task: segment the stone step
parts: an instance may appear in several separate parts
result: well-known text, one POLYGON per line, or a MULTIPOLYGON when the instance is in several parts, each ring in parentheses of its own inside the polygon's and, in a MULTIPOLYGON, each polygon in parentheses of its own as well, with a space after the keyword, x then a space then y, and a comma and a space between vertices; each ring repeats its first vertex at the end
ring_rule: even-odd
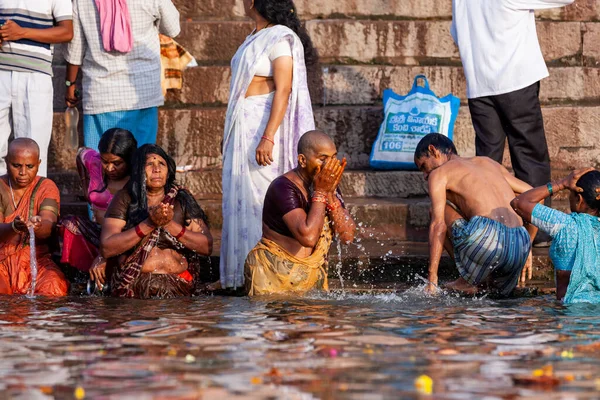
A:
MULTIPOLYGON (((386 63, 410 65, 460 63, 457 47, 449 33, 450 21, 386 20, 372 20, 325 19, 306 21, 305 25, 323 63, 386 63)), ((600 22, 569 22, 537 21, 537 31, 545 60, 560 65, 595 66, 599 51, 597 44, 600 33, 600 22)), ((253 23, 249 21, 186 21, 182 22, 182 30, 177 39, 199 62, 211 65, 217 63, 228 65, 236 50, 253 28, 253 23)), ((57 50, 55 61, 62 64, 61 52, 57 50)))
MULTIPOLYGON (((440 97, 450 93, 460 98, 463 105, 467 105, 466 92, 466 83, 461 66, 412 66, 352 65, 324 65, 309 79, 312 102, 316 105, 371 105, 381 103, 384 90, 390 88, 400 94, 408 93, 412 87, 415 76, 422 74, 427 75, 431 89, 440 97)), ((550 76, 542 81, 540 95, 541 105, 587 104, 600 104, 600 68, 580 67, 550 67, 550 76)), ((227 104, 229 94, 230 68, 226 66, 200 66, 184 70, 184 85, 182 90, 170 90, 165 100, 169 108, 197 106, 217 106, 227 104)), ((54 66, 54 109, 59 110, 64 109, 64 84, 66 67, 62 66, 54 66)))
MULTIPOLYGON (((221 155, 220 151, 225 115, 225 107, 192 107, 183 109, 174 109, 164 108, 160 110, 158 143, 170 154, 174 157, 178 165, 194 165, 200 168, 221 168, 221 155)), ((600 162, 600 149, 597 129, 600 124, 600 106, 557 106, 543 108, 546 133, 553 169, 565 170, 596 165, 600 162)), ((314 107, 316 126, 331 135, 337 144, 340 156, 347 157, 350 169, 368 168, 371 149, 383 118, 382 106, 336 106, 332 107, 314 107)), ((50 144, 49 163, 50 169, 56 171, 75 169, 75 150, 69 149, 64 142, 64 115, 57 112, 54 116, 54 133, 50 144)), ((454 140, 460 155, 471 156, 475 154, 475 134, 471 123, 468 107, 461 107, 455 127, 454 140)), ((505 152, 505 165, 510 165, 508 152, 505 152)))
MULTIPOLYGON (((298 15, 304 20, 316 18, 360 18, 405 19, 451 19, 452 13, 452 0, 404 0, 400 1, 378 0, 344 0, 316 2, 312 0, 295 0, 298 15)), ((174 3, 177 7, 183 19, 240 19, 245 18, 243 4, 236 0, 175 0, 174 3)), ((537 11, 536 16, 540 19, 579 21, 596 21, 600 19, 600 4, 595 0, 579 0, 574 4, 566 7, 537 11)))
MULTIPOLYGON (((396 202, 392 203, 379 200, 375 207, 372 200, 360 199, 348 199, 348 206, 360 225, 357 237, 352 244, 341 246, 334 243, 329 254, 330 265, 329 276, 334 279, 340 279, 353 285, 378 284, 384 282, 422 284, 421 280, 417 278, 417 274, 426 278, 428 258, 427 227, 400 225, 416 217, 413 213, 421 213, 420 218, 427 218, 425 202, 396 202), (375 228, 375 224, 384 217, 388 217, 375 228), (379 212, 374 212, 373 207, 379 208, 379 212)), ((217 280, 221 239, 219 204, 214 200, 199 200, 211 220, 211 230, 214 240, 214 249, 211 259, 211 271, 205 271, 205 281, 210 282, 217 280)), ((548 255, 548 250, 535 248, 534 253, 533 279, 542 282, 553 282, 553 271, 548 255)), ((458 278, 453 262, 448 255, 444 254, 441 260, 439 271, 440 282, 458 278)), ((85 217, 88 211, 84 202, 62 202, 61 211, 63 215, 79 215, 85 217)), ((414 221, 420 225, 423 221, 414 221)))

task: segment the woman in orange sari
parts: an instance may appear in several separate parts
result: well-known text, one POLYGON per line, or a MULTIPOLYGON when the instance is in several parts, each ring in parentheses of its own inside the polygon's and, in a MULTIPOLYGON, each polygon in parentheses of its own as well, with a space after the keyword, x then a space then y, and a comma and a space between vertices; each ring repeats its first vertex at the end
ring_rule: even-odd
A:
POLYGON ((24 294, 29 292, 31 285, 30 252, 28 227, 33 227, 35 234, 38 272, 34 294, 50 296, 65 296, 68 292, 68 283, 63 274, 50 258, 49 242, 57 222, 60 201, 58 187, 50 180, 36 175, 40 164, 38 146, 33 140, 26 138, 18 138, 10 144, 6 160, 7 164, 8 174, 0 177, 0 294, 24 294))

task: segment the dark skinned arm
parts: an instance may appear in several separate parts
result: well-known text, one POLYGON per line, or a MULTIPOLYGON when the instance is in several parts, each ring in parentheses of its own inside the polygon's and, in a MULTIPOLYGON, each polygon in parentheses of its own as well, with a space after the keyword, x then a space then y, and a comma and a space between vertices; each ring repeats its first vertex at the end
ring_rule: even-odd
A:
POLYGON ((75 95, 76 87, 75 81, 77 80, 77 76, 80 70, 80 66, 67 63, 66 76, 66 80, 72 82, 71 86, 67 87, 66 92, 65 99, 67 107, 73 107, 77 105, 80 99, 75 95))
POLYGON ((5 243, 11 241, 15 236, 19 235, 14 231, 12 227, 12 223, 4 223, 5 218, 3 214, 0 214, 0 243, 5 243))
MULTIPOLYGON (((342 178, 342 174, 340 174, 338 180, 335 185, 335 192, 328 195, 328 205, 335 207, 334 211, 329 211, 328 214, 333 225, 334 232, 338 235, 338 238, 342 243, 347 244, 351 243, 354 239, 356 229, 356 225, 350 213, 344 208, 342 206, 341 202, 335 194, 342 178)), ((346 158, 343 158, 341 163, 342 173, 345 169, 347 162, 346 158)))
MULTIPOLYGON (((209 229, 202 220, 193 220, 188 228, 186 228, 186 233, 178 239, 186 248, 195 252, 201 255, 208 256, 212 254, 213 244, 213 239, 209 229)), ((180 233, 182 229, 182 225, 172 220, 164 228, 174 237, 180 233)))
MULTIPOLYGON (((135 246, 142 240, 137 234, 134 227, 125 231, 121 231, 126 226, 126 221, 115 218, 107 218, 103 221, 100 240, 100 253, 105 259, 119 255, 131 249, 135 246)), ((139 226, 144 235, 147 235, 154 230, 154 226, 148 218, 139 224, 139 226)))
MULTIPOLYGON (((294 209, 283 216, 283 220, 294 237, 302 246, 312 248, 316 245, 321 233, 325 219, 326 209, 326 204, 321 202, 312 202, 308 214, 302 209, 294 209)), ((328 197, 332 195, 343 172, 342 164, 335 158, 331 157, 326 161, 324 165, 317 174, 313 182, 315 193, 319 192, 328 197)))
POLYGON ((294 238, 303 246, 309 248, 314 248, 319 238, 322 231, 326 213, 326 205, 320 202, 316 202, 311 204, 308 214, 302 209, 294 209, 283 216, 283 220, 290 230, 294 238))
POLYGON ((26 39, 48 44, 52 44, 68 42, 73 38, 73 22, 70 20, 59 21, 55 27, 43 29, 25 28, 20 26, 15 22, 9 19, 0 29, 0 33, 2 37, 2 41, 16 41, 26 39))
MULTIPOLYGON (((269 119, 263 135, 273 141, 275 141, 275 135, 282 122, 288 107, 289 97, 292 90, 293 68, 293 57, 283 56, 273 60, 273 78, 275 86, 275 92, 269 119)), ((274 144, 263 138, 256 149, 256 160, 259 165, 270 165, 273 161, 272 153, 274 144)))
POLYGON ((436 287, 438 283, 438 273, 439 265, 444 248, 444 244, 446 236, 447 228, 445 221, 446 193, 447 178, 440 170, 435 170, 429 176, 428 182, 429 188, 429 192, 432 204, 432 217, 429 230, 429 248, 430 252, 429 267, 429 276, 428 278, 431 283, 427 286, 426 291, 430 293, 435 293, 436 287))

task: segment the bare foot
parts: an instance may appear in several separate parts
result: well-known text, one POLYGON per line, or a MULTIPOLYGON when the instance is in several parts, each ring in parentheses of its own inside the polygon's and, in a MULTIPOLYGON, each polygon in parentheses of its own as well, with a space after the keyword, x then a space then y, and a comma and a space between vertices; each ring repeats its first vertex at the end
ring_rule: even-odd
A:
POLYGON ((222 288, 220 280, 215 282, 214 282, 205 286, 205 289, 209 291, 212 291, 221 290, 222 288))
POLYGON ((466 280, 461 277, 455 281, 449 283, 443 286, 446 288, 464 293, 464 294, 468 294, 473 295, 477 293, 477 287, 473 286, 466 281, 466 280))

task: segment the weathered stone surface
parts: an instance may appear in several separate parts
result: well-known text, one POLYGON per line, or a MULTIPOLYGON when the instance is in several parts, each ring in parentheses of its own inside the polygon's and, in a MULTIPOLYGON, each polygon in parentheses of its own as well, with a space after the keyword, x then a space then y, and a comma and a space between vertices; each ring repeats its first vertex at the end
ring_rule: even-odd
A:
POLYGON ((426 193, 427 186, 422 173, 417 171, 405 171, 401 172, 397 171, 347 171, 342 182, 342 191, 346 196, 361 197, 402 198, 422 196, 426 193))
MULTIPOLYGON (((449 33, 450 21, 434 21, 334 20, 311 20, 306 22, 306 28, 319 52, 322 62, 344 61, 361 62, 391 62, 396 64, 415 65, 427 60, 459 63, 458 51, 449 33)), ((211 21, 195 22, 182 23, 182 32, 178 40, 202 63, 229 63, 236 50, 253 28, 251 22, 228 21, 211 21)), ((540 41, 546 60, 566 63, 570 65, 578 61, 576 55, 581 53, 581 43, 582 39, 581 22, 555 22, 541 21, 537 23, 540 41)))
MULTIPOLYGON (((223 129, 225 110, 222 106, 218 108, 164 109, 160 112, 158 141, 175 159, 178 165, 193 165, 198 168, 212 168, 219 167, 221 162, 220 145, 223 129)), ((543 107, 546 132, 553 168, 566 169, 598 164, 600 153, 600 132, 597 127, 600 126, 600 107, 543 107)), ((367 168, 369 164, 369 155, 383 117, 381 106, 345 106, 341 107, 315 107, 315 118, 317 127, 329 133, 336 142, 340 156, 347 157, 350 169, 367 168)), ((62 113, 55 113, 54 133, 51 145, 50 164, 51 169, 74 168, 72 155, 61 141, 64 134, 63 117, 62 113)), ((475 155, 475 135, 470 119, 468 107, 462 106, 456 121, 454 140, 460 154, 467 156, 475 155)), ((506 166, 509 159, 506 153, 506 166)))
POLYGON ((221 165, 221 142, 224 128, 225 108, 196 108, 192 109, 180 110, 165 109, 161 110, 159 121, 159 134, 156 141, 177 160, 178 165, 193 165, 198 168, 212 168, 221 165))
POLYGON ((539 10, 535 13, 537 17, 543 19, 548 19, 560 21, 596 21, 600 20, 600 3, 596 0, 577 0, 569 6, 543 10, 539 10))
MULTIPOLYGON (((592 67, 600 67, 600 23, 587 23, 583 25, 585 31, 583 35, 583 54, 586 64, 592 67)), ((600 8, 600 5, 597 6, 600 8)))
MULTIPOLYGON (((408 66, 324 65, 321 69, 320 78, 313 81, 319 87, 311 86, 312 100, 314 104, 327 105, 369 105, 380 103, 385 89, 391 88, 401 95, 411 90, 415 75, 425 74, 433 91, 442 96, 451 93, 459 97, 466 103, 466 83, 462 68, 458 66, 408 66)), ((600 100, 600 68, 580 67, 550 67, 550 76, 542 81, 540 97, 541 102, 546 105, 569 102, 588 102, 600 100)), ((219 105, 228 103, 230 72, 229 66, 201 66, 184 71, 184 88, 179 91, 169 91, 166 102, 169 106, 192 105, 219 105)), ((64 103, 64 89, 60 88, 55 95, 56 107, 64 103)), ((61 67, 56 68, 57 81, 62 82, 61 67)))
MULTIPOLYGON (((343 0, 318 2, 311 0, 295 0, 298 14, 301 19, 343 17, 367 18, 371 19, 380 17, 388 19, 450 19, 452 12, 450 0, 343 0)), ((245 17, 242 1, 230 0, 219 1, 215 0, 176 0, 174 1, 183 19, 218 19, 241 18, 245 17)), ((577 0, 574 4, 565 7, 536 11, 537 18, 563 21, 597 21, 600 17, 600 7, 596 0, 577 0)))
MULTIPOLYGON (((439 97, 451 93, 459 97, 466 103, 466 81, 461 67, 445 66, 343 66, 336 66, 325 66, 323 70, 324 96, 322 101, 326 104, 372 104, 381 101, 384 89, 391 88, 401 95, 409 92, 413 84, 414 77, 419 74, 425 74, 428 78, 430 86, 439 97)), ((542 81, 540 99, 542 103, 549 104, 554 102, 579 101, 594 101, 600 99, 600 87, 599 80, 600 68, 568 67, 550 68, 550 77, 542 81)))

